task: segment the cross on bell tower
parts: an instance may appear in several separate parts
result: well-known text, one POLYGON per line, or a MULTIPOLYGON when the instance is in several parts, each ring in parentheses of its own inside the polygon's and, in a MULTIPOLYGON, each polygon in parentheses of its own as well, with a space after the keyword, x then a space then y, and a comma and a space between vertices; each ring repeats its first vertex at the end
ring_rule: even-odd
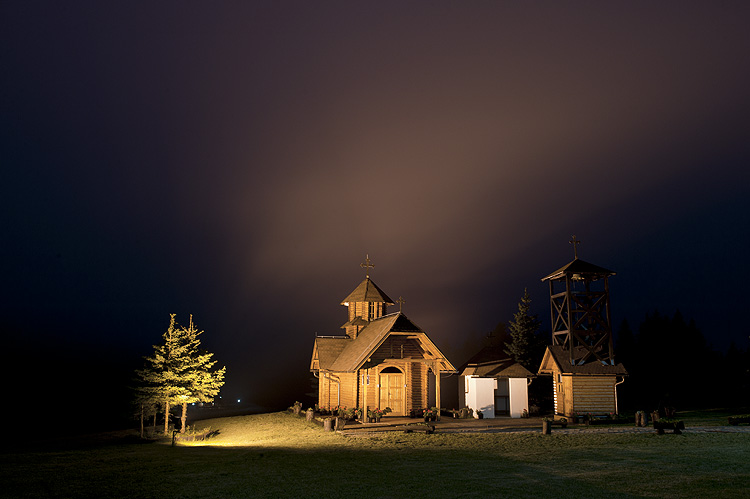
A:
POLYGON ((369 278, 369 269, 375 267, 374 265, 369 258, 369 253, 368 255, 367 253, 365 262, 360 264, 361 268, 365 268, 366 274, 366 278, 369 278))
POLYGON ((572 235, 572 237, 571 241, 568 241, 573 245, 574 253, 574 259, 578 259, 577 254, 577 245, 581 243, 581 241, 577 239, 575 235, 572 235))
POLYGON ((403 305, 406 301, 403 297, 399 296, 399 297, 396 301, 399 305, 399 312, 402 312, 403 305))

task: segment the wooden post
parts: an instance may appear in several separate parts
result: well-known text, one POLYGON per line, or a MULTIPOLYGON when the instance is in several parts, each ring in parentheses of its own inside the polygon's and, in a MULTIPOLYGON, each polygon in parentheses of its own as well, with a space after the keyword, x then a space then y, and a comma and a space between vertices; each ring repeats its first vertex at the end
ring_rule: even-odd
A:
POLYGON ((436 403, 437 411, 436 420, 438 421, 440 420, 441 398, 441 393, 440 374, 439 365, 436 361, 433 368, 435 373, 436 381, 435 385, 436 387, 436 403))
POLYGON ((549 279, 550 303, 551 322, 552 328, 552 345, 558 344, 556 340, 555 331, 555 327, 556 321, 555 312, 556 308, 554 302, 554 297, 553 299, 554 294, 553 279, 549 279))
POLYGON ((182 404, 181 425, 180 433, 185 433, 186 429, 187 411, 187 402, 183 402, 182 404))
POLYGON ((365 369, 363 372, 363 394, 362 415, 361 420, 363 423, 368 422, 368 414, 367 416, 368 408, 367 402, 368 388, 368 383, 369 369, 365 369))
POLYGON ((549 421, 543 420, 542 423, 542 434, 548 435, 551 434, 551 422, 549 421))
POLYGON ((169 421, 170 411, 169 413, 170 407, 169 401, 168 399, 165 403, 165 419, 164 434, 168 436, 169 421))
POLYGON ((570 277, 566 272, 565 277, 565 284, 566 288, 565 295, 567 319, 567 347, 569 351, 569 358, 571 365, 575 365, 574 353, 575 347, 573 340, 573 330, 575 326, 575 321, 573 313, 572 296, 570 277))

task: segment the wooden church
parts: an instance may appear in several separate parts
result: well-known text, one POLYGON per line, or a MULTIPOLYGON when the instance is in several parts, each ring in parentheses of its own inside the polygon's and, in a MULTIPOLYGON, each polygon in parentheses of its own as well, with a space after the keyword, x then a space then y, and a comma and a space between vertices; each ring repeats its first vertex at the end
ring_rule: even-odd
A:
POLYGON ((622 363, 615 363, 611 322, 608 278, 616 274, 612 271, 578 259, 576 246, 579 242, 573 236, 574 260, 541 280, 549 282, 552 326, 552 345, 547 348, 538 373, 553 376, 554 408, 556 414, 570 416, 576 413, 607 414, 617 412, 617 385, 623 382, 627 372, 622 363))
POLYGON ((395 304, 370 278, 369 269, 373 267, 368 257, 362 267, 366 269, 366 277, 341 303, 347 310, 347 322, 340 327, 345 330, 345 335, 329 336, 317 336, 314 343, 310 369, 318 379, 318 404, 325 408, 342 407, 366 409, 391 407, 393 416, 407 416, 413 411, 434 406, 440 407, 441 374, 452 374, 457 371, 422 329, 401 312, 387 313, 387 307, 395 304))

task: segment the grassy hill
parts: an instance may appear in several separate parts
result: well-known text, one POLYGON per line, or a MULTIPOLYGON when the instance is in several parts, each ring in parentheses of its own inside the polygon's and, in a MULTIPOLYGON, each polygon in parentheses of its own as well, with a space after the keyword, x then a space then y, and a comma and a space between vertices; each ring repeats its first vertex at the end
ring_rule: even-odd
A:
POLYGON ((172 447, 169 439, 144 444, 132 434, 109 434, 109 438, 82 439, 39 446, 25 445, 0 453, 0 497, 348 497, 650 497, 750 497, 750 433, 687 433, 679 435, 585 433, 566 435, 559 432, 546 436, 536 433, 454 434, 395 433, 354 438, 324 432, 321 427, 287 413, 274 413, 199 421, 198 427, 210 427, 219 433, 208 441, 172 447))

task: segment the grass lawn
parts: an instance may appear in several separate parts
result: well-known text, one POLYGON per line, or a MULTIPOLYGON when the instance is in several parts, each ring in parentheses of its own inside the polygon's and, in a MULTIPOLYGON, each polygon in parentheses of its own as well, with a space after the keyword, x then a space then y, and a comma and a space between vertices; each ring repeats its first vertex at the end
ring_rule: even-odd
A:
POLYGON ((526 497, 750 497, 750 433, 687 433, 679 435, 584 433, 575 435, 528 433, 454 434, 389 433, 373 437, 347 437, 323 431, 321 427, 285 412, 201 421, 198 425, 218 429, 219 434, 209 441, 172 447, 167 442, 141 443, 134 438, 60 446, 18 448, 0 453, 0 497, 327 497, 526 497))

